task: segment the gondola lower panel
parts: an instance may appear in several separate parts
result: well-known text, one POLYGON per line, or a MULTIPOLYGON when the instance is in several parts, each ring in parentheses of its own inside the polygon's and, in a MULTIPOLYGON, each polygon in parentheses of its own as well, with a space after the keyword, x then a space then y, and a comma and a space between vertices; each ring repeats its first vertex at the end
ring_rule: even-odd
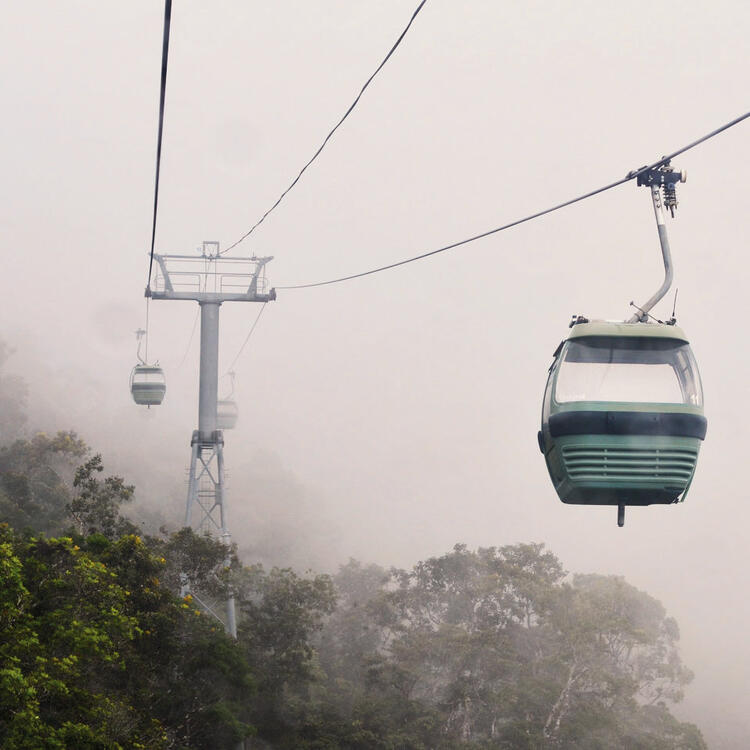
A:
POLYGON ((565 435, 555 439, 554 447, 546 456, 549 472, 560 499, 568 504, 632 505, 667 504, 677 502, 689 485, 696 467, 701 442, 700 438, 656 435, 650 436, 618 435, 565 435))

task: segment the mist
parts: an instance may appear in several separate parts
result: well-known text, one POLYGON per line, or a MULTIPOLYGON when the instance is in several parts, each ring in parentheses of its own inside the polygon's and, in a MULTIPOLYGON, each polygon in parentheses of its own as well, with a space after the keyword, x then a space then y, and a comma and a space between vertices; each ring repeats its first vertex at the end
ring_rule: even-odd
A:
MULTIPOLYGON (((703 377, 708 430, 691 491, 684 505, 628 509, 625 528, 617 529, 614 509, 565 506, 555 497, 536 440, 547 368, 572 314, 623 319, 662 282, 661 258, 648 192, 632 182, 555 214, 425 261, 340 285, 278 292, 235 367, 239 426, 226 436, 230 529, 244 559, 331 572, 351 557, 385 566, 407 566, 463 543, 473 547, 544 541, 571 572, 616 574, 660 600, 680 624, 682 659, 697 674, 675 714, 700 726, 711 748, 741 748, 750 734, 746 705, 749 653, 745 585, 748 551, 740 530, 750 521, 741 469, 745 463, 742 413, 749 356, 732 330, 743 314, 747 260, 744 249, 742 174, 750 149, 746 123, 674 160, 689 175, 669 229, 676 275, 678 321, 690 338, 703 377)), ((399 260, 494 227, 613 181, 746 111, 748 5, 736 2, 679 5, 577 3, 461 4, 429 0, 406 39, 322 155, 280 206, 238 251, 275 256, 266 269, 272 286, 325 280, 399 260)), ((105 468, 137 485, 135 521, 177 528, 183 521, 191 431, 196 428, 198 342, 194 303, 151 302, 149 352, 167 372, 165 404, 148 410, 133 405, 126 383, 135 359, 135 329, 144 324, 157 117, 162 13, 159 3, 106 4, 80 1, 6 7, 0 87, 8 107, 3 118, 3 222, 6 244, 0 337, 16 350, 7 367, 29 384, 28 430, 74 429, 104 458, 105 468)), ((214 3, 182 2, 174 5, 156 251, 190 253, 206 239, 231 244, 272 204, 346 108, 408 20, 414 4, 391 0, 371 6, 342 2, 249 4, 229 0, 214 3)), ((221 312, 220 369, 227 371, 257 314, 257 305, 225 304, 221 312)), ((673 295, 654 314, 669 317, 673 295)))

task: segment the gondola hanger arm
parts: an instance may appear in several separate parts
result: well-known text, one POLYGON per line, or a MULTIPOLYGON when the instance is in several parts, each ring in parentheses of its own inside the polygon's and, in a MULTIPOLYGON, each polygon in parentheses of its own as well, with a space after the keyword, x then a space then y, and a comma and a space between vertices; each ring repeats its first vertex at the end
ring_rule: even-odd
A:
POLYGON ((687 174, 683 171, 675 171, 668 160, 657 167, 637 172, 637 185, 646 186, 650 188, 661 248, 665 272, 664 280, 659 288, 646 303, 640 306, 635 305, 631 302, 639 311, 629 318, 627 322, 632 323, 648 321, 650 310, 666 295, 670 288, 673 280, 673 272, 670 246, 666 226, 664 208, 669 209, 672 218, 677 205, 676 186, 678 182, 685 183, 687 174))

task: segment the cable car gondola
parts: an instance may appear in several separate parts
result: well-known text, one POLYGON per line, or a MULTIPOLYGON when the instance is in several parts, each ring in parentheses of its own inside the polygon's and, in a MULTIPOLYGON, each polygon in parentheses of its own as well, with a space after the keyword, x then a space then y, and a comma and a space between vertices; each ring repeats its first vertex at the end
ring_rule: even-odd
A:
POLYGON ((139 363, 132 369, 129 382, 131 394, 135 403, 139 405, 145 405, 149 407, 153 405, 161 405, 166 392, 166 383, 163 370, 158 364, 148 365, 140 354, 141 340, 146 332, 140 329, 136 333, 138 341, 138 349, 137 356, 139 363))
POLYGON ((230 378, 231 391, 226 398, 217 400, 217 419, 216 423, 217 429, 226 430, 234 429, 236 426, 239 410, 236 402, 234 398, 235 386, 235 374, 232 370, 225 374, 230 378))
POLYGON ((234 429, 236 425, 238 417, 238 407, 236 403, 232 398, 222 399, 217 401, 217 429, 225 430, 234 429))
POLYGON ((538 442, 557 494, 564 503, 618 506, 618 526, 624 525, 624 507, 674 503, 684 499, 694 476, 700 447, 706 433, 702 388, 697 366, 684 331, 675 325, 674 315, 667 323, 654 319, 648 312, 666 293, 672 281, 671 260, 662 207, 675 208, 674 183, 685 175, 671 171, 668 163, 639 178, 639 184, 650 184, 665 266, 665 281, 655 295, 627 322, 592 321, 580 316, 571 321, 571 332, 555 351, 545 390, 538 442))
POLYGON ((544 399, 539 443, 559 499, 569 504, 617 505, 621 522, 625 506, 674 503, 686 494, 695 471, 700 445, 706 433, 701 383, 695 360, 684 332, 678 326, 655 323, 619 323, 583 320, 574 325, 568 339, 559 346, 549 373, 544 399))
POLYGON ((136 404, 149 406, 162 404, 166 390, 165 377, 162 368, 157 365, 138 364, 133 368, 130 378, 130 388, 132 396, 136 404))

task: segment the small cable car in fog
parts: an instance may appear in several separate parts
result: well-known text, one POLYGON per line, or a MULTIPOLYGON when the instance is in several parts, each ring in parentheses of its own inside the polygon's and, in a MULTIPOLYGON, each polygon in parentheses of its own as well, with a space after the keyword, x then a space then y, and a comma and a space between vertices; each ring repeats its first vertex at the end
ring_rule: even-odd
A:
POLYGON ((235 374, 232 370, 225 374, 230 380, 230 392, 226 398, 217 400, 217 429, 226 430, 234 429, 237 422, 239 412, 237 404, 234 398, 235 388, 235 374))
POLYGON ((236 403, 232 398, 222 399, 217 401, 217 429, 226 430, 234 429, 236 425, 238 417, 238 407, 236 403))
POLYGON ((143 329, 139 329, 136 333, 138 344, 137 356, 139 363, 132 369, 129 382, 131 394, 135 403, 139 405, 145 405, 149 407, 153 405, 161 405, 166 392, 166 383, 163 370, 158 364, 148 365, 140 353, 142 336, 146 333, 143 329))
POLYGON ((684 331, 675 325, 674 313, 667 323, 650 316, 650 310, 667 293, 672 281, 671 255, 667 236, 663 208, 673 211, 677 204, 675 184, 686 180, 684 173, 672 171, 668 161, 658 167, 638 172, 638 184, 650 186, 665 268, 664 283, 643 307, 635 306, 639 312, 625 322, 591 321, 579 315, 570 324, 571 332, 555 351, 545 390, 538 442, 557 494, 563 503, 618 506, 618 526, 624 525, 624 507, 674 503, 684 499, 692 481, 707 424, 703 411, 703 393, 696 363, 684 331))
POLYGON ((130 378, 130 388, 132 396, 136 404, 149 406, 162 404, 166 391, 165 377, 162 368, 157 365, 138 364, 133 368, 130 378))

